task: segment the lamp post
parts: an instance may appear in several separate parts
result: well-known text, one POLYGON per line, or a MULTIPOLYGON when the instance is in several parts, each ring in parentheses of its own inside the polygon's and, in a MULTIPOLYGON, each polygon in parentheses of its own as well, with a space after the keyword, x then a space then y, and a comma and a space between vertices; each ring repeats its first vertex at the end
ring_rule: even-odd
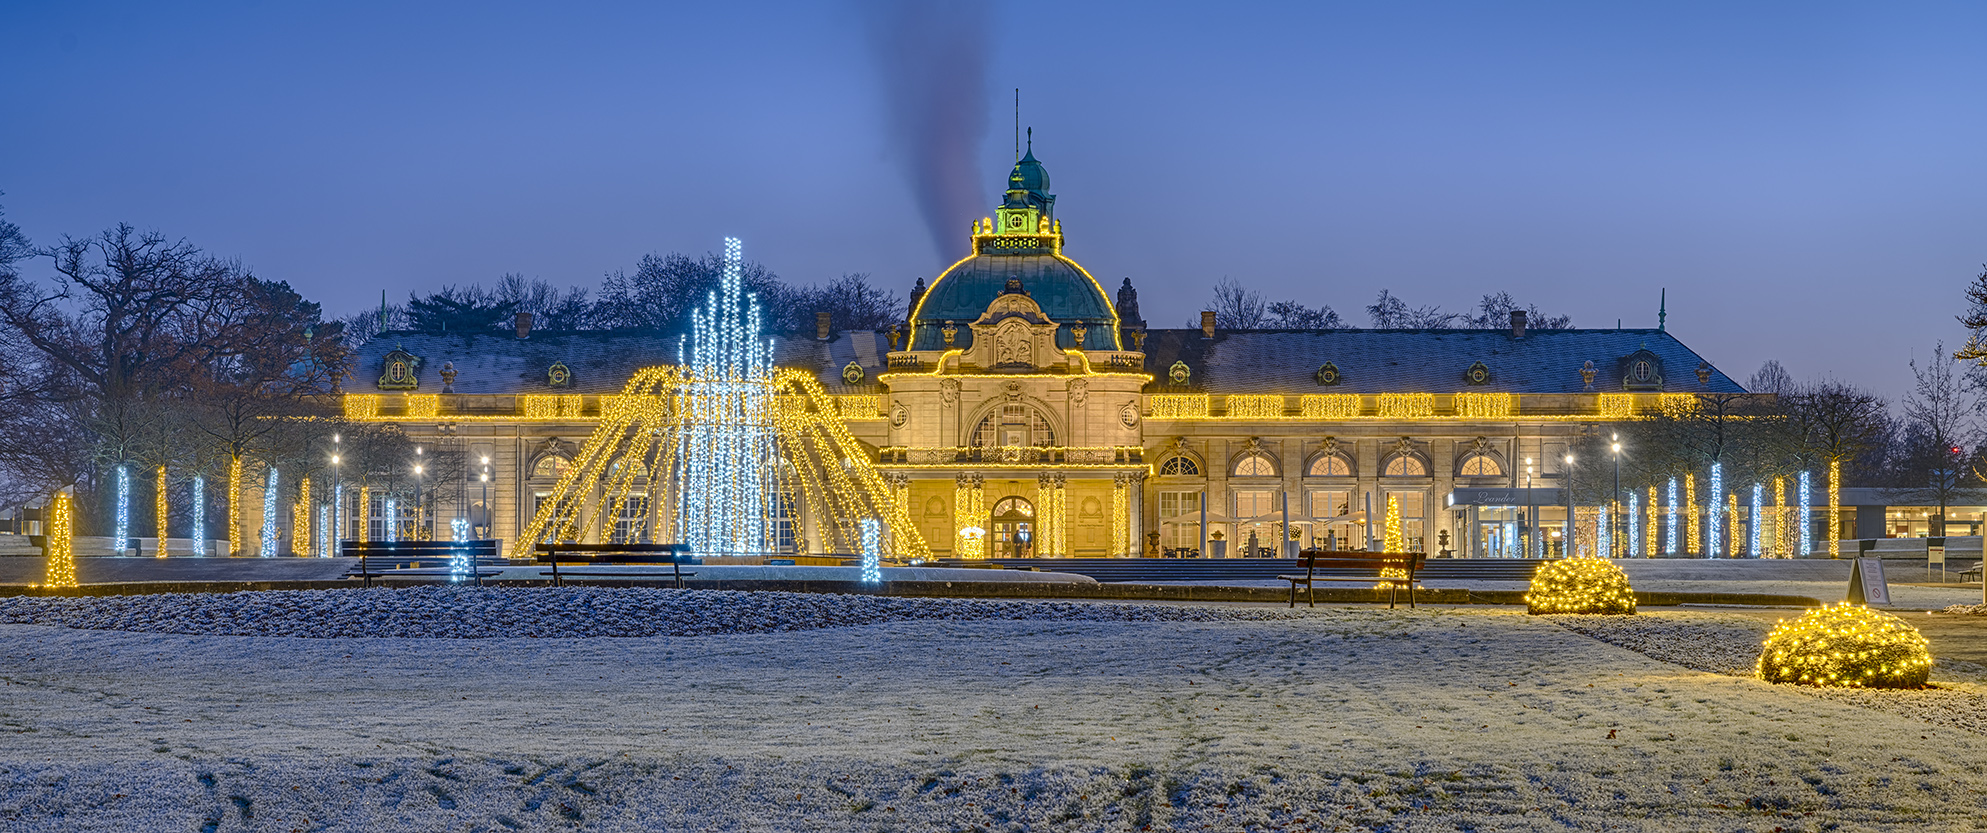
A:
POLYGON ((1542 541, 1538 538, 1542 534, 1543 528, 1539 521, 1536 501, 1532 494, 1533 473, 1532 458, 1528 457, 1524 460, 1528 509, 1526 535, 1526 557, 1532 557, 1535 550, 1542 549, 1542 541))
POLYGON ((489 537, 493 524, 493 518, 488 499, 488 492, 490 477, 490 458, 486 455, 481 457, 482 470, 480 476, 480 481, 482 485, 482 496, 481 500, 483 528, 483 537, 489 537))
MULTIPOLYGON (((422 459, 422 448, 417 446, 415 452, 417 461, 413 467, 414 483, 414 506, 416 517, 413 532, 415 536, 427 535, 425 524, 426 513, 422 501, 422 479, 424 472, 424 464, 418 461, 422 459)), ((426 540, 432 536, 428 536, 418 540, 426 540)))
POLYGON ((1562 556, 1574 555, 1574 529, 1575 514, 1574 510, 1573 469, 1575 458, 1570 452, 1564 457, 1565 467, 1563 477, 1563 485, 1565 492, 1565 509, 1564 536, 1562 542, 1562 556))
POLYGON ((339 553, 342 534, 342 469, 341 460, 342 438, 340 434, 333 433, 334 451, 330 458, 334 472, 332 493, 327 496, 332 502, 330 540, 327 545, 334 556, 339 553))
MULTIPOLYGON (((1619 458, 1621 447, 1618 437, 1618 433, 1611 435, 1611 450, 1613 461, 1613 486, 1607 506, 1607 510, 1610 516, 1610 528, 1614 528, 1613 507, 1619 496, 1619 458)), ((1614 557, 1613 536, 1610 536, 1610 551, 1606 556, 1610 558, 1614 557)))

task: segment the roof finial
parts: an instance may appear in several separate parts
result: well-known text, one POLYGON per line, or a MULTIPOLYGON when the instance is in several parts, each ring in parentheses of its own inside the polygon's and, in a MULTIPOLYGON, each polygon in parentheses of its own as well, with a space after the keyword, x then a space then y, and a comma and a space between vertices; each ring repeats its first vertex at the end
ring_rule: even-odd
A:
POLYGON ((1032 156, 1035 155, 1035 128, 1030 127, 1028 130, 1028 155, 1032 156))
POLYGON ((1014 109, 1015 137, 1015 160, 1017 164, 1021 158, 1020 137, 1021 130, 1019 118, 1019 88, 1015 88, 1014 109))
POLYGON ((1659 306, 1659 324, 1658 328, 1659 332, 1665 331, 1666 309, 1666 287, 1661 290, 1659 306))

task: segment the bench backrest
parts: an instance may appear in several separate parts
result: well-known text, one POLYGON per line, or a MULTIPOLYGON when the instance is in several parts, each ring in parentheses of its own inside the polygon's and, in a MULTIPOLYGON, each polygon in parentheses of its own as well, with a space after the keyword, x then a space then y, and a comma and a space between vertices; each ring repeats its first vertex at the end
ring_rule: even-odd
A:
POLYGON ((1299 565, 1307 570, 1344 568, 1349 569, 1404 569, 1411 575, 1418 571, 1426 559, 1426 553, 1386 553, 1307 550, 1299 554, 1299 565))
POLYGON ((535 546, 535 551, 543 553, 628 553, 632 554, 663 553, 688 553, 691 549, 689 545, 679 543, 657 544, 590 544, 568 543, 540 543, 535 546))
POLYGON ((493 538, 460 542, 442 541, 416 541, 370 542, 340 541, 340 554, 349 557, 365 556, 374 557, 445 557, 460 553, 479 558, 493 558, 497 556, 499 542, 493 538))

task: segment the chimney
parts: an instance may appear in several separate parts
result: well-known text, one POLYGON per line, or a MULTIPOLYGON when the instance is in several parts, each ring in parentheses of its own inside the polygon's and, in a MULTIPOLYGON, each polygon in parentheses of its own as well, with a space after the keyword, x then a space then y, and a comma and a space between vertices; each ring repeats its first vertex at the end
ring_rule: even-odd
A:
POLYGON ((1528 315, 1525 310, 1511 310, 1510 318, 1511 335, 1513 339, 1521 339, 1525 337, 1528 315))
POLYGON ((824 341, 830 340, 831 330, 831 313, 826 311, 816 312, 817 340, 824 341))
POLYGON ((1216 313, 1213 311, 1203 311, 1200 313, 1201 319, 1201 330, 1204 338, 1213 339, 1216 326, 1216 313))
POLYGON ((514 321, 517 339, 528 339, 533 324, 534 316, 531 312, 516 312, 514 321))

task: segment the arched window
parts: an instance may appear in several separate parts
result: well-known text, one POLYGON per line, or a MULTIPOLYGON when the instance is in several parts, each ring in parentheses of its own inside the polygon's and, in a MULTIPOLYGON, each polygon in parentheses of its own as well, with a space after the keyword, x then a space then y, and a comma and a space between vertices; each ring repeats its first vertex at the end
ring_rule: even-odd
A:
POLYGON ((983 419, 976 428, 973 437, 975 447, 1047 447, 1055 445, 1054 431, 1044 416, 1033 407, 1019 403, 1003 405, 983 419))
POLYGON ((568 458, 554 454, 550 454, 541 458, 534 464, 531 477, 536 478, 555 479, 559 477, 566 471, 570 464, 568 458))
POLYGON ((617 479, 626 474, 625 467, 633 467, 632 476, 637 478, 646 477, 647 472, 645 463, 641 459, 630 456, 623 456, 612 464, 609 475, 610 479, 617 479))
POLYGON ((1388 460, 1383 470, 1383 475, 1391 477, 1424 477, 1428 475, 1427 467, 1421 459, 1412 454, 1397 454, 1388 460))
POLYGON ((1460 466, 1459 475, 1466 477, 1491 477, 1500 476, 1504 474, 1500 463, 1491 455, 1479 452, 1466 457, 1460 466))
POLYGON ((1193 460, 1185 456, 1174 456, 1164 460, 1159 469, 1159 474, 1163 476, 1168 475, 1176 475, 1197 476, 1201 474, 1198 464, 1193 460))
POLYGON ((1312 462, 1307 474, 1314 477, 1349 477, 1353 476, 1351 461, 1342 454, 1333 453, 1321 456, 1312 462))
POLYGON ((1233 476, 1240 477, 1276 477, 1276 471, 1273 459, 1267 454, 1258 452, 1245 455, 1236 462, 1233 472, 1233 476))

